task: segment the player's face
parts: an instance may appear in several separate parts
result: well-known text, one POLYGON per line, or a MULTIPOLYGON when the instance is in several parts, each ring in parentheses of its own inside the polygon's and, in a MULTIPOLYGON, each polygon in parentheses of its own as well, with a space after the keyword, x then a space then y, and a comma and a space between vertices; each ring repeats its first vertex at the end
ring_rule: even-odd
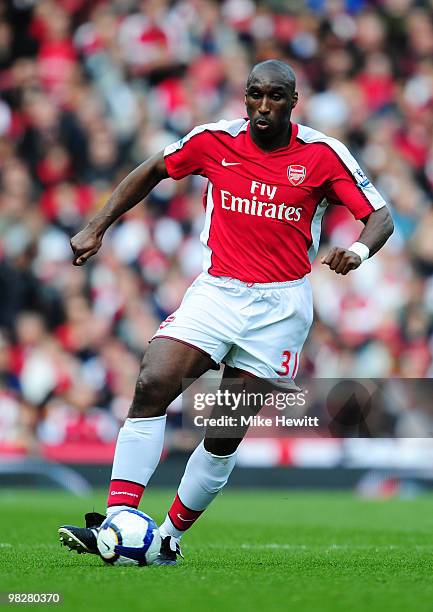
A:
POLYGON ((272 140, 277 138, 281 138, 281 134, 287 134, 289 124, 292 111, 298 100, 298 95, 293 88, 293 84, 286 81, 274 75, 270 76, 263 73, 262 74, 254 75, 247 85, 245 97, 246 110, 251 123, 251 129, 254 135, 260 140, 272 140))

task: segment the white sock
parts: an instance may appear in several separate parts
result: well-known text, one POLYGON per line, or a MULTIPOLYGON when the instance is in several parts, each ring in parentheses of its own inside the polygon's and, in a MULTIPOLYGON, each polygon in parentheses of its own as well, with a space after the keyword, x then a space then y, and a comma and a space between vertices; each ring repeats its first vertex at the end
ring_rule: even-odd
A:
POLYGON ((158 417, 146 418, 128 418, 119 432, 113 464, 112 473, 107 505, 107 515, 122 509, 130 507, 138 508, 144 489, 154 472, 159 462, 163 446, 166 421, 166 415, 158 417))
POLYGON ((235 465, 236 459, 236 452, 230 455, 224 456, 215 455, 205 450, 203 440, 191 455, 186 466, 177 494, 165 519, 160 528, 161 537, 170 535, 179 539, 183 534, 198 518, 225 485, 235 465))

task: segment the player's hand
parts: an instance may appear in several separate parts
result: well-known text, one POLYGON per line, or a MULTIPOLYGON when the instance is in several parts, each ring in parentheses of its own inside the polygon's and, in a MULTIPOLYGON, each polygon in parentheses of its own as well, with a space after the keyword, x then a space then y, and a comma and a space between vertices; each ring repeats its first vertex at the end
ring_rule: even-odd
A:
POLYGON ((89 225, 71 238, 70 243, 72 250, 74 254, 73 265, 80 266, 86 263, 87 260, 92 256, 97 253, 100 248, 102 243, 103 233, 94 229, 89 225))
POLYGON ((321 263, 327 265, 338 274, 346 275, 350 271, 359 267, 361 263, 361 259, 358 254, 346 249, 338 247, 333 247, 326 256, 321 259, 321 263))

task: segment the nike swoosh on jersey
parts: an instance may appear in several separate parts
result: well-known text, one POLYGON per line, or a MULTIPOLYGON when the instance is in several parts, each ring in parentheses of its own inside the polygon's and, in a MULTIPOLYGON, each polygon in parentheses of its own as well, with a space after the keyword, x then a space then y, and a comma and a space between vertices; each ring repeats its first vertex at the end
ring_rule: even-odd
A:
POLYGON ((239 165, 242 163, 240 162, 227 162, 224 157, 221 162, 222 166, 226 167, 229 166, 239 165))
POLYGON ((186 522, 192 522, 196 519, 184 519, 178 512, 177 516, 181 521, 186 522))

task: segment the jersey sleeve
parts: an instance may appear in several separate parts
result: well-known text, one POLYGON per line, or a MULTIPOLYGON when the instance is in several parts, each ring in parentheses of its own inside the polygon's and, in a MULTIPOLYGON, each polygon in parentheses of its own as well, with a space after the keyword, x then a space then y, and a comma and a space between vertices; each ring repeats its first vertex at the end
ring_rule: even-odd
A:
POLYGON ((164 158, 168 174, 172 178, 178 180, 190 174, 204 174, 204 153, 206 146, 206 134, 204 126, 198 126, 177 142, 167 146, 164 151, 164 158))
POLYGON ((330 176, 327 185, 326 198, 330 204, 334 204, 346 206, 351 212, 356 219, 361 219, 386 205, 385 201, 359 166, 357 162, 345 146, 340 142, 334 139, 329 139, 328 146, 331 150, 330 176))

